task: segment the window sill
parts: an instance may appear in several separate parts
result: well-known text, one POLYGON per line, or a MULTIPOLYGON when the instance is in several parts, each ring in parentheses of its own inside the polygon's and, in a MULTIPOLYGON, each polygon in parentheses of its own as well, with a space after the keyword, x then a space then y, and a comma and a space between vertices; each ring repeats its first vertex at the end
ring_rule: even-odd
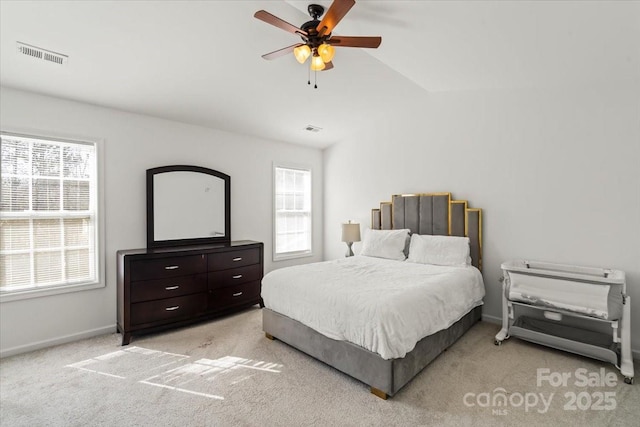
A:
POLYGON ((17 291, 4 291, 0 292, 0 303, 43 297, 88 290, 102 288, 106 287, 104 283, 94 282, 90 283, 85 283, 70 285, 66 285, 55 287, 32 289, 28 289, 17 291))
POLYGON ((296 253, 287 254, 275 255, 273 257, 273 262, 289 260, 299 258, 311 257, 313 256, 313 252, 309 251, 308 252, 296 253))

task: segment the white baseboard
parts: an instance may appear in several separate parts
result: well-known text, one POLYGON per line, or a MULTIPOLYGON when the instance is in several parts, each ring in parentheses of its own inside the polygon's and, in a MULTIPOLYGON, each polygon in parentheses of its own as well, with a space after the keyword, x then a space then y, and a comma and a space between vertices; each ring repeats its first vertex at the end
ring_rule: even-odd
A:
POLYGON ((482 321, 484 321, 488 323, 496 324, 500 325, 502 322, 502 318, 500 317, 493 316, 482 313, 482 321))
MULTIPOLYGON (((502 319, 503 318, 485 314, 483 312, 482 317, 482 321, 484 321, 488 323, 501 325, 502 323, 502 319)), ((633 350, 632 348, 632 356, 634 360, 640 361, 640 350, 633 350)))
POLYGON ((116 325, 111 325, 89 330, 74 334, 58 337, 52 339, 44 340, 28 344, 0 350, 0 358, 8 357, 53 346, 67 343, 100 335, 116 332, 116 325))

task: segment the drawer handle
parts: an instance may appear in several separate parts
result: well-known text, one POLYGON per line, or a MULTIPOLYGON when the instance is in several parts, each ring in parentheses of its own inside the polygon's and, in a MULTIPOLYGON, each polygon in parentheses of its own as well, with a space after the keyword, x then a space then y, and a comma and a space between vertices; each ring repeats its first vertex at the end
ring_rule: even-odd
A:
POLYGON ((179 285, 175 285, 173 286, 165 287, 166 290, 174 290, 179 288, 179 285))
POLYGON ((179 305, 165 308, 166 311, 173 311, 179 309, 179 305))
POLYGON ((235 293, 231 296, 236 297, 240 296, 244 293, 242 292, 237 292, 239 293, 235 293))
POLYGON ((243 277, 243 275, 241 274, 237 275, 231 277, 234 279, 239 279, 243 277))
POLYGON ((166 265, 165 270, 174 270, 179 268, 179 266, 177 265, 173 265, 171 266, 167 266, 166 265))
POLYGON ((233 258, 233 262, 241 261, 243 258, 241 257, 235 257, 237 258, 233 258))

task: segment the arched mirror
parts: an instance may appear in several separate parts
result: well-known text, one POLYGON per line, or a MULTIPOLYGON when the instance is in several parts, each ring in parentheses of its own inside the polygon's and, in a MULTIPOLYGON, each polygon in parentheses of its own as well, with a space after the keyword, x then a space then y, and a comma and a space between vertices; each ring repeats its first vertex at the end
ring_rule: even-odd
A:
POLYGON ((147 169, 147 247, 152 248, 185 245, 224 243, 230 241, 230 177, 218 171, 198 166, 173 165, 147 169))

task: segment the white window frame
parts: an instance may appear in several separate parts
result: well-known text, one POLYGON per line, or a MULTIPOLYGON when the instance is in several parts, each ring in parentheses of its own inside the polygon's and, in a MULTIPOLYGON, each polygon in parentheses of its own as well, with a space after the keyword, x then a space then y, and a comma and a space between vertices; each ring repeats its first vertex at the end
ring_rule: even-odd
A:
POLYGON ((49 133, 35 131, 1 130, 0 133, 7 136, 66 143, 85 144, 93 145, 95 149, 96 161, 96 189, 97 193, 95 215, 95 268, 96 272, 95 280, 48 286, 34 287, 0 291, 0 303, 67 293, 106 287, 105 272, 105 243, 104 205, 103 140, 91 138, 81 138, 62 136, 53 136, 49 133))
POLYGON ((273 224, 273 261, 279 261, 298 258, 309 257, 313 256, 313 171, 310 166, 297 164, 274 162, 272 170, 272 202, 273 224), (277 237, 277 223, 276 200, 276 168, 296 170, 308 172, 310 176, 309 215, 309 250, 282 253, 278 253, 276 249, 277 237))

